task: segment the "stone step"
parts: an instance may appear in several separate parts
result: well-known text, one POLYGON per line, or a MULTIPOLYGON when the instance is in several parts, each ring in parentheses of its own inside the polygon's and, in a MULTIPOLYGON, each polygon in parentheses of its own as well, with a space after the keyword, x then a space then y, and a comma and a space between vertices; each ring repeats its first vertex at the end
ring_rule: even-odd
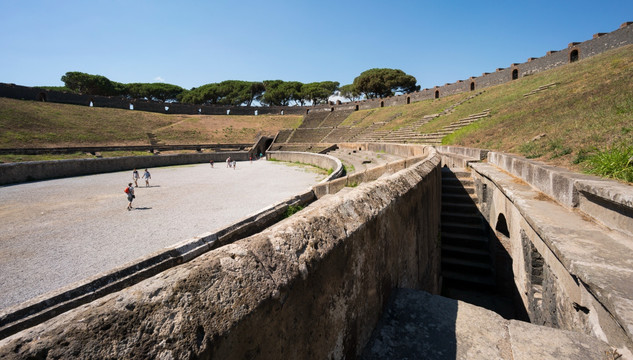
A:
POLYGON ((442 178, 442 182, 443 186, 446 185, 451 186, 455 186, 470 187, 474 188, 474 181, 471 179, 473 178, 465 177, 460 178, 448 176, 448 173, 447 176, 443 176, 442 178))
POLYGON ((458 257, 443 256, 441 261, 442 265, 442 269, 446 271, 460 273, 469 276, 475 275, 478 276, 493 276, 493 270, 490 264, 490 260, 488 259, 481 261, 475 258, 469 259, 458 257))
POLYGON ((465 247, 453 245, 443 244, 441 248, 442 250, 442 257, 446 256, 452 258, 470 259, 475 261, 486 262, 490 262, 490 253, 486 250, 475 248, 465 247))
POLYGON ((442 270, 443 286, 444 289, 451 289, 451 288, 463 290, 475 290, 481 292, 494 292, 496 288, 496 281, 492 275, 466 274, 449 270, 442 270))
POLYGON ((442 188, 442 192, 444 193, 461 194, 474 194, 475 192, 475 188, 471 186, 466 186, 447 184, 443 183, 442 188))
POLYGON ((479 210, 474 202, 470 201, 472 202, 466 203, 461 202, 457 203, 443 202, 442 205, 442 211, 451 213, 472 214, 478 214, 479 210))
POLYGON ((487 234, 484 229, 480 224, 466 224, 457 222, 454 220, 442 222, 441 229, 442 227, 442 233, 446 232, 453 234, 463 234, 467 235, 483 237, 485 238, 487 234))
POLYGON ((464 248, 481 249, 479 250, 489 251, 489 243, 488 238, 480 234, 475 234, 452 232, 448 230, 442 230, 441 241, 443 245, 457 246, 464 248))
POLYGON ((478 204, 478 198, 476 194, 469 196, 466 194, 460 194, 442 193, 442 202, 453 203, 467 202, 471 202, 477 204, 478 204))
POLYGON ((466 213, 448 212, 442 211, 441 215, 441 219, 442 223, 449 222, 447 223, 453 222, 457 222, 465 224, 478 225, 483 225, 483 221, 481 217, 475 213, 466 213))

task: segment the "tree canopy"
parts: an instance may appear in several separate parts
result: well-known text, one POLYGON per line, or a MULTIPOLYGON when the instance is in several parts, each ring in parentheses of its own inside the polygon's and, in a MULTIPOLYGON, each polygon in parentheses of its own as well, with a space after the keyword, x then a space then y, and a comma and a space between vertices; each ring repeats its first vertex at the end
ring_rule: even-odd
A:
POLYGON ((398 92, 403 93, 409 93, 419 90, 420 86, 416 85, 417 81, 416 78, 401 71, 403 70, 382 68, 376 68, 367 70, 354 79, 353 84, 356 90, 360 93, 364 94, 366 98, 381 98, 391 96, 398 92))
POLYGON ((229 80, 218 83, 209 83, 187 91, 180 86, 164 83, 133 83, 125 84, 112 81, 104 76, 77 72, 67 72, 61 79, 69 90, 81 94, 111 96, 124 96, 129 98, 146 99, 156 101, 177 101, 189 104, 207 104, 241 106, 251 106, 256 100, 263 105, 272 106, 306 105, 308 103, 315 105, 327 103, 330 97, 337 93, 351 101, 358 100, 363 96, 367 99, 390 96, 396 93, 407 93, 419 90, 416 78, 397 69, 375 68, 363 72, 350 84, 340 87, 340 83, 333 81, 314 82, 305 84, 297 81, 267 80, 260 82, 229 80))
POLYGON ((362 94, 357 90, 353 84, 350 84, 342 86, 339 89, 339 95, 351 101, 353 101, 360 100, 362 94))
POLYGON ((264 91, 264 84, 260 82, 253 82, 234 80, 228 80, 220 83, 211 83, 183 92, 179 99, 182 103, 200 104, 204 103, 222 105, 232 105, 236 106, 245 105, 250 106, 254 100, 258 100, 264 91))
POLYGON ((78 93, 84 94, 108 96, 119 95, 122 90, 123 84, 110 81, 108 78, 100 75, 95 75, 79 72, 68 72, 60 78, 65 84, 66 87, 78 93))

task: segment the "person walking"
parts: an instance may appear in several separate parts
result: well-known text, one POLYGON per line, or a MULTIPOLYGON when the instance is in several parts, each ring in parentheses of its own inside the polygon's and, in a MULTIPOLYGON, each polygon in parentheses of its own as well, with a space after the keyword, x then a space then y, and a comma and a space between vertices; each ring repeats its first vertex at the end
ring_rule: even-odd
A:
POLYGON ((132 177, 134 182, 134 186, 138 187, 138 186, 137 182, 139 178, 139 174, 136 168, 133 171, 132 177))
POLYGON ((146 187, 149 187, 149 179, 151 179, 151 175, 148 170, 149 169, 145 169, 145 171, 143 177, 145 179, 146 187))
POLYGON ((132 204, 133 201, 135 197, 134 192, 134 188, 132 185, 132 183, 129 183, 127 188, 123 191, 127 194, 128 203, 127 210, 129 211, 133 209, 132 204))
POLYGON ((214 166, 214 161, 212 160, 210 160, 210 165, 212 169, 214 166))
POLYGON ((230 155, 226 160, 227 168, 231 167, 231 160, 230 155))

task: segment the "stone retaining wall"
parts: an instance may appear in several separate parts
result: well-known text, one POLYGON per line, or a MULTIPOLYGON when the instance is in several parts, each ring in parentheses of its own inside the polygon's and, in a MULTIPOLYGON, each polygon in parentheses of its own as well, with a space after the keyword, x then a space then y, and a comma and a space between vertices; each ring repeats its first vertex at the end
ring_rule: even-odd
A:
POLYGON ((250 156, 256 156, 252 151, 235 151, 233 152, 203 153, 189 154, 163 155, 134 156, 110 158, 40 161, 0 164, 0 185, 4 185, 29 181, 34 181, 119 171, 167 166, 201 163, 207 163, 211 160, 218 162, 224 162, 228 156, 237 161, 248 161, 250 156))
POLYGON ((267 160, 275 160, 289 162, 295 162, 313 165, 326 170, 331 171, 327 178, 322 181, 322 183, 335 179, 341 176, 344 171, 343 166, 340 160, 332 156, 321 154, 300 152, 288 151, 268 151, 266 154, 267 160))
POLYGON ((40 325, 0 341, 0 357, 9 359, 30 357, 137 358, 213 358, 232 359, 255 358, 269 359, 287 358, 300 359, 357 357, 368 340, 392 289, 397 287, 418 288, 434 293, 439 291, 440 250, 439 243, 440 190, 441 180, 439 156, 431 150, 429 158, 397 173, 359 186, 346 194, 322 199, 289 218, 260 233, 207 253, 187 263, 166 271, 129 288, 63 314, 40 325))

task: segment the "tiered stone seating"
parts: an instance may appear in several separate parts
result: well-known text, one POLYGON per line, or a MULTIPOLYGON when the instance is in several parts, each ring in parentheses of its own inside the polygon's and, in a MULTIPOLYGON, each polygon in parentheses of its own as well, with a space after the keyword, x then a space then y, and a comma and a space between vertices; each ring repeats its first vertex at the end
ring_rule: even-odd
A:
POLYGON ((388 134, 383 140, 387 142, 410 142, 412 138, 414 138, 420 134, 417 130, 418 128, 439 116, 439 114, 433 114, 431 115, 427 115, 408 125, 395 130, 388 134))
POLYGON ((302 124, 298 128, 318 128, 319 126, 331 112, 327 111, 312 111, 305 115, 302 124))
POLYGON ((331 132, 332 128, 297 128, 294 133, 292 137, 288 141, 288 143, 319 143, 331 132))
POLYGON ((490 116, 490 108, 480 113, 470 115, 467 117, 456 121, 444 127, 440 130, 436 132, 427 134, 421 134, 411 139, 411 142, 418 142, 426 144, 435 145, 440 145, 443 137, 454 132, 459 129, 481 119, 490 116))
POLYGON ((362 130, 354 137, 349 140, 354 141, 374 141, 378 140, 389 132, 384 130, 380 131, 380 133, 378 129, 382 127, 387 123, 383 122, 377 122, 362 130))
POLYGON ((324 144, 317 144, 319 145, 311 144, 274 144, 270 149, 270 151, 290 151, 307 152, 320 153, 326 149, 330 147, 330 145, 324 144))
POLYGON ((325 143, 330 143, 347 142, 359 134, 363 129, 359 127, 339 127, 333 129, 322 141, 325 143))
POLYGON ((286 143, 291 136, 294 131, 294 129, 283 129, 285 130, 280 130, 278 135, 275 141, 277 143, 286 143))
POLYGON ((354 110, 339 110, 341 111, 336 111, 330 112, 328 116, 323 120, 319 127, 336 127, 342 123, 348 116, 354 112, 354 110))

